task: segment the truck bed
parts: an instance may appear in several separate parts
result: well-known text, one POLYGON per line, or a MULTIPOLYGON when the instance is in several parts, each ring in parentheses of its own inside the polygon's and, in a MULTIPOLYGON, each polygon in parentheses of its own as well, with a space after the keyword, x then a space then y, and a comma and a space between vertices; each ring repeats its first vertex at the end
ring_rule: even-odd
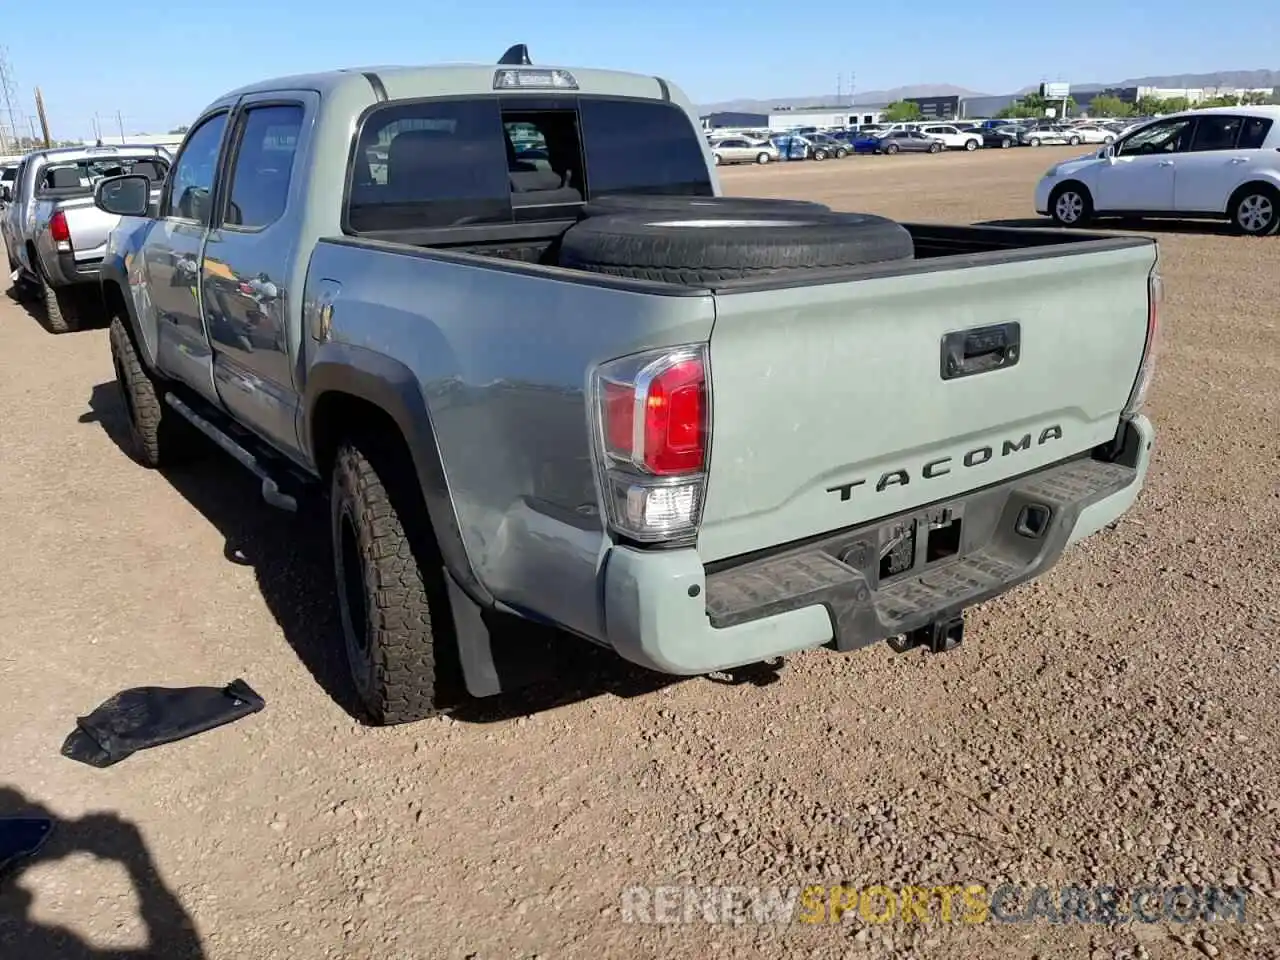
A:
MULTIPOLYGON (((691 288, 696 291, 764 289, 960 268, 1151 245, 1151 239, 1050 229, 902 222, 914 241, 915 260, 828 271, 798 271, 787 275, 728 281, 691 288), (936 262, 943 257, 949 261, 944 265, 936 262)), ((633 281, 557 267, 557 241, 577 221, 565 221, 473 227, 456 227, 371 233, 358 237, 335 237, 324 241, 337 244, 412 247, 432 256, 482 257, 552 269, 586 282, 597 282, 607 285, 642 283, 650 293, 655 286, 671 286, 671 292, 689 288, 650 281, 633 281)))

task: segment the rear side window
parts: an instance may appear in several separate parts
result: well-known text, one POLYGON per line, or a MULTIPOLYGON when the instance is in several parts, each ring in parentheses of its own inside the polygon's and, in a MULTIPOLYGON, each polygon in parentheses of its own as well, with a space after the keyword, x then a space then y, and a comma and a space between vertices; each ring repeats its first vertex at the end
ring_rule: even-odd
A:
POLYGON ((230 183, 229 200, 224 218, 225 225, 258 229, 273 223, 283 215, 288 197, 294 160, 305 109, 297 103, 250 108, 243 117, 230 183))
POLYGON ((464 101, 436 101, 390 104, 371 113, 363 125, 353 162, 348 209, 349 228, 357 232, 509 222, 511 218, 506 154, 501 134, 499 104, 495 98, 464 101))
POLYGON ((1237 116, 1211 115, 1198 118, 1195 132, 1190 149, 1195 152, 1204 151, 1229 150, 1235 147, 1243 119, 1237 116))
POLYGON ((579 106, 583 130, 587 177, 592 196, 628 193, 710 196, 713 192, 700 140, 684 111, 671 104, 651 101, 601 100, 582 99, 579 106))
POLYGON ((1238 145, 1238 149, 1261 149, 1265 143, 1273 123, 1270 118, 1250 117, 1244 119, 1243 126, 1238 145))

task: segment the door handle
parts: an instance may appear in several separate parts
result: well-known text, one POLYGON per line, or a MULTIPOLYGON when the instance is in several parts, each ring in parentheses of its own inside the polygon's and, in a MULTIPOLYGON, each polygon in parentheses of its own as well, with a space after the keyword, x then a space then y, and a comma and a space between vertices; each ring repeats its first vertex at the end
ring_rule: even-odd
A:
POLYGON ((940 374, 943 380, 956 379, 1016 365, 1020 357, 1020 325, 1017 321, 1002 324, 953 332, 942 336, 940 374))
POLYGON ((1248 158, 1239 157, 1235 157, 1230 159, 1230 163, 1235 164, 1240 164, 1248 162, 1248 158))
POLYGON ((1170 160, 1164 160, 1159 163, 1159 166, 1164 167, 1170 167, 1174 166, 1174 161, 1170 160))

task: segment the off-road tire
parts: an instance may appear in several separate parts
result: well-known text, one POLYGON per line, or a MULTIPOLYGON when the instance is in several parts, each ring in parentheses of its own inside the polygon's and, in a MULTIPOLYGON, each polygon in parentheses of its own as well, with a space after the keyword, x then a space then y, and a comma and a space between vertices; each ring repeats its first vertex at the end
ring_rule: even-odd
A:
POLYGON ((636 213, 643 214, 676 214, 690 216, 747 216, 766 213, 776 216, 780 214, 829 212, 829 207, 813 201, 727 196, 633 195, 611 195, 593 199, 585 204, 581 214, 582 218, 636 213))
POLYGON ((195 428, 164 402, 159 384, 142 363, 122 319, 115 317, 110 324, 109 339, 114 369, 128 421, 135 460, 152 470, 173 465, 193 458, 199 449, 200 438, 195 428))
POLYGON ((423 720, 452 704, 461 684, 443 567, 410 462, 387 443, 377 439, 341 445, 332 468, 330 497, 333 558, 344 650, 354 688, 367 717, 378 726, 423 720))
POLYGON ((70 294, 53 287, 42 276, 39 281, 45 312, 45 323, 49 331, 56 334, 71 332, 77 327, 77 318, 70 294))
POLYGON ((697 285, 818 268, 838 268, 914 258, 914 244, 910 233, 895 221, 872 215, 794 209, 783 212, 732 213, 714 216, 703 214, 624 214, 584 219, 562 235, 558 261, 562 266, 628 278, 697 285))

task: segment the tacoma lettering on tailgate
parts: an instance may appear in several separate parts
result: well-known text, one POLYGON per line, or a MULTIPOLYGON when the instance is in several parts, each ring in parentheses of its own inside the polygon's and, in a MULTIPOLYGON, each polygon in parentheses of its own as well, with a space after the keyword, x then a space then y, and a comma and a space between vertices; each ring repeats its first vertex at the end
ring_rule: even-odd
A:
MULTIPOLYGON (((926 462, 917 472, 921 479, 934 479, 949 474, 957 458, 943 457, 926 462)), ((912 475, 909 469, 903 468, 888 471, 882 474, 874 485, 875 492, 882 492, 889 487, 909 484, 912 475)), ((965 467, 978 467, 990 461, 997 455, 994 446, 984 445, 966 452, 958 461, 965 467)), ((1034 435, 1028 432, 1016 440, 1004 440, 1001 445, 999 455, 1003 457, 1031 449, 1034 435)), ((853 481, 826 488, 826 492, 838 494, 841 501, 850 501, 854 489, 867 484, 866 478, 853 481)), ((1034 443, 1039 446, 1063 436, 1062 427, 1056 424, 1043 429, 1034 443)))

